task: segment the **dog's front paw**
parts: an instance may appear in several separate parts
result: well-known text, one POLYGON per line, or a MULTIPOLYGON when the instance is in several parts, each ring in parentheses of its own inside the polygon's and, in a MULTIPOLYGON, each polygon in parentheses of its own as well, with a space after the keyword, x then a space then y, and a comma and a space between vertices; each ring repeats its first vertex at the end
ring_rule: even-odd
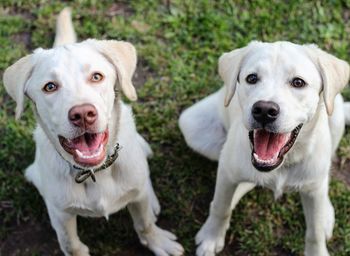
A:
POLYGON ((307 242, 305 248, 305 256, 329 256, 329 253, 325 245, 325 243, 323 244, 322 245, 310 242, 307 242))
POLYGON ((196 256, 213 256, 221 251, 224 247, 226 230, 227 230, 228 226, 227 220, 218 221, 214 221, 210 216, 197 234, 195 240, 198 246, 196 252, 196 256))
POLYGON ((156 196, 155 195, 154 193, 153 196, 152 196, 150 201, 151 203, 151 208, 154 215, 156 217, 158 216, 161 210, 161 208, 158 200, 156 196))
POLYGON ((307 236, 305 242, 305 256, 329 256, 329 253, 327 249, 326 242, 325 238, 321 238, 317 239, 317 238, 308 234, 308 230, 307 232, 307 236))
POLYGON ((89 252, 89 248, 85 245, 86 244, 80 243, 78 247, 73 249, 72 252, 72 256, 90 256, 89 252))
POLYGON ((180 244, 175 241, 177 239, 175 235, 154 225, 151 229, 146 232, 139 232, 139 237, 142 244, 150 249, 155 255, 160 256, 169 256, 167 255, 179 256, 184 254, 184 249, 180 244))

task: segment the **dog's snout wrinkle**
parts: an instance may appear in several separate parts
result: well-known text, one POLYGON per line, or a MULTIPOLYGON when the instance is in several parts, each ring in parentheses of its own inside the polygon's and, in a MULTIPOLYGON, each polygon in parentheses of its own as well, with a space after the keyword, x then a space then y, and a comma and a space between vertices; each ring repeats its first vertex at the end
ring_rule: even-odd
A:
POLYGON ((280 111, 279 105, 274 102, 270 101, 258 101, 253 105, 252 110, 252 114, 255 120, 263 125, 268 124, 273 122, 278 118, 280 111))
POLYGON ((78 105, 71 108, 68 113, 68 117, 70 122, 75 126, 82 128, 88 128, 90 127, 96 122, 98 115, 97 109, 91 104, 81 104, 83 105, 78 105))

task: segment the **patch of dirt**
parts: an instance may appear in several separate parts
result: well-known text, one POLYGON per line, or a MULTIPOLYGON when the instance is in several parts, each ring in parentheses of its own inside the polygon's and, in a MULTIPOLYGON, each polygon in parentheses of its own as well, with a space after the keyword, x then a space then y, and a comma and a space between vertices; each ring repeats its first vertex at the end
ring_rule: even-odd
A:
MULTIPOLYGON (((61 256, 62 254, 57 239, 56 234, 47 219, 42 222, 34 222, 22 223, 14 228, 9 234, 5 240, 0 242, 0 255, 13 256, 30 256, 34 255, 47 256, 61 256)), ((131 239, 125 248, 120 248, 121 252, 116 253, 115 255, 122 256, 148 256, 153 255, 146 248, 142 246, 137 237, 135 232, 135 239, 131 239)), ((94 230, 95 222, 99 222, 99 220, 93 220, 91 232, 94 230)), ((90 248, 93 252, 93 244, 86 243, 90 248)))
POLYGON ((18 33, 11 37, 14 42, 14 43, 19 44, 24 44, 27 50, 30 50, 32 48, 31 45, 31 34, 28 32, 20 32, 22 33, 18 33))
POLYGON ((146 63, 143 59, 139 59, 137 65, 137 67, 132 80, 134 85, 137 89, 142 87, 149 77, 151 77, 154 75, 152 71, 148 68, 146 63))
POLYGON ((23 33, 18 33, 12 37, 13 42, 17 44, 24 44, 28 51, 29 50, 32 48, 31 45, 32 43, 31 38, 31 34, 28 32, 21 32, 23 33))
POLYGON ((143 247, 139 241, 136 242, 138 243, 133 244, 129 244, 129 248, 125 248, 120 252, 119 252, 115 255, 122 256, 152 256, 153 254, 149 251, 143 247))
POLYGON ((126 17, 131 16, 134 12, 133 10, 127 2, 123 3, 124 2, 119 2, 117 3, 113 3, 107 10, 106 14, 111 17, 116 16, 121 16, 119 15, 126 17))
POLYGON ((43 256, 62 255, 59 248, 55 233, 47 222, 39 223, 31 222, 23 223, 13 229, 2 243, 0 247, 0 255, 13 256, 26 256, 33 255, 33 253, 43 256))
POLYGON ((10 6, 12 7, 1 8, 1 14, 4 15, 18 16, 22 16, 24 18, 29 21, 34 19, 34 16, 28 11, 23 9, 16 6, 10 6))
POLYGON ((277 245, 279 246, 274 247, 273 252, 274 254, 272 255, 281 256, 297 256, 297 254, 289 252, 289 251, 282 247, 282 245, 277 245))
MULTIPOLYGON (((28 21, 28 23, 35 19, 35 18, 30 12, 26 11, 25 11, 16 7, 13 7, 9 8, 5 8, 1 9, 0 14, 3 16, 7 15, 10 16, 19 16, 28 21)), ((15 44, 24 44, 27 50, 31 50, 32 49, 31 44, 31 35, 30 30, 19 33, 18 33, 11 37, 15 44)))
POLYGON ((344 162, 344 163, 338 159, 334 161, 334 162, 331 169, 331 175, 337 179, 343 182, 348 186, 350 187, 350 162, 349 160, 344 162))

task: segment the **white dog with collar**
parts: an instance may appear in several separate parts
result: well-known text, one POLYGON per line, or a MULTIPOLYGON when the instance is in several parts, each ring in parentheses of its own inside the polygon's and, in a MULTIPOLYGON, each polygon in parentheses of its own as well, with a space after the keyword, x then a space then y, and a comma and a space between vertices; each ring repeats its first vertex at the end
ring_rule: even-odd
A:
POLYGON ((130 43, 119 41, 107 41, 89 40, 75 44, 75 34, 70 18, 70 11, 66 9, 59 15, 55 48, 47 50, 38 49, 32 54, 21 59, 7 69, 4 74, 4 83, 7 91, 17 103, 16 116, 19 117, 22 111, 25 95, 34 103, 38 124, 34 134, 36 145, 35 162, 26 169, 26 176, 36 187, 44 199, 49 213, 51 223, 57 234, 60 246, 65 255, 89 255, 88 247, 81 242, 77 234, 76 215, 96 217, 109 215, 127 206, 132 217, 135 229, 142 243, 157 255, 183 255, 183 247, 176 242, 175 235, 156 226, 156 216, 160 211, 160 206, 152 188, 147 160, 152 152, 146 141, 137 133, 131 108, 123 103, 116 91, 120 90, 131 100, 136 100, 137 96, 131 80, 136 66, 136 50, 130 43), (96 170, 105 163, 107 168, 93 174, 89 171, 83 185, 74 180, 82 169, 96 170), (111 159, 105 160, 110 156, 116 153, 114 149, 118 142, 123 148, 118 152, 119 156, 115 162, 111 159), (96 183, 87 177, 91 174, 95 175, 96 183))

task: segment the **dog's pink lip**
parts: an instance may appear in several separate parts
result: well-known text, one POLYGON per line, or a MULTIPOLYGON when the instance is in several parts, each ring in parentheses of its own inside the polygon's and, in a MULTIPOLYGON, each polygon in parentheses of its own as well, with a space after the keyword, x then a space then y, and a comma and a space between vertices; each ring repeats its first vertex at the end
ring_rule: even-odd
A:
POLYGON ((106 146, 108 141, 109 133, 107 128, 104 132, 96 133, 87 132, 77 137, 70 139, 68 139, 62 136, 58 136, 61 145, 66 152, 72 155, 74 160, 78 165, 86 167, 91 167, 100 165, 104 161, 106 157, 106 151, 107 153, 106 146))
POLYGON ((253 130, 249 132, 249 137, 252 144, 252 148, 251 159, 253 166, 258 170, 262 172, 268 172, 275 169, 282 164, 285 154, 292 148, 301 129, 303 124, 299 124, 292 132, 283 134, 273 133, 267 131, 262 129, 258 130, 253 130))

